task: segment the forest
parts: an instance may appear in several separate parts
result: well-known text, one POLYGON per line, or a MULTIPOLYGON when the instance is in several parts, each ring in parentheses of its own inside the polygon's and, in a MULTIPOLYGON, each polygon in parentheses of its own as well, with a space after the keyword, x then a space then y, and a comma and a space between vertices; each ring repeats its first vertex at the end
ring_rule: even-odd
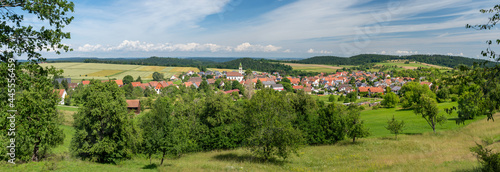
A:
MULTIPOLYGON (((313 57, 306 59, 294 61, 289 61, 293 63, 318 64, 341 65, 362 65, 370 63, 374 63, 383 62, 390 60, 406 60, 413 61, 435 65, 444 66, 452 68, 462 64, 467 66, 471 66, 475 63, 482 63, 488 61, 486 60, 475 59, 457 56, 437 55, 421 55, 399 56, 389 55, 367 54, 362 54, 347 58, 343 57, 331 56, 319 56, 313 57)), ((491 62, 486 65, 489 67, 494 66, 497 62, 491 62)))

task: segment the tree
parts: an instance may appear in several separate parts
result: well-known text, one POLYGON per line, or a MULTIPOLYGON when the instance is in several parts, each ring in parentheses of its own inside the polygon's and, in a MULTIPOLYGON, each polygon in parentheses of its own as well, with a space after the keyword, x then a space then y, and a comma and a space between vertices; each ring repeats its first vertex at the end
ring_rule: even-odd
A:
POLYGON ((425 94, 422 94, 420 98, 419 103, 415 105, 414 112, 417 115, 419 115, 423 117, 431 127, 432 128, 434 133, 436 133, 435 126, 436 128, 436 124, 441 124, 445 122, 446 121, 446 117, 438 115, 438 110, 437 103, 435 99, 436 98, 432 98, 425 94))
POLYGON ((442 88, 438 90, 437 95, 438 98, 442 100, 439 101, 443 101, 449 98, 450 91, 449 90, 449 89, 445 87, 446 88, 442 88))
POLYGON ((285 92, 277 92, 272 89, 263 89, 255 94, 246 106, 244 121, 245 127, 248 134, 247 141, 247 145, 251 152, 265 160, 267 160, 275 155, 285 159, 292 153, 296 153, 304 139, 300 130, 293 127, 292 123, 295 119, 295 116, 291 102, 285 96, 285 92))
POLYGON ((226 80, 225 82, 224 80, 224 91, 228 91, 233 89, 232 85, 230 81, 226 80))
MULTIPOLYGON (((70 39, 70 34, 63 31, 64 27, 72 22, 73 17, 68 15, 73 9, 73 3, 64 0, 58 1, 49 1, 27 0, 23 1, 13 0, 3 0, 0 4, 0 13, 2 20, 0 24, 0 48, 0 79, 0 113, 1 120, 0 125, 0 143, 4 148, 10 145, 8 138, 15 140, 16 146, 15 150, 16 158, 22 161, 37 161, 43 158, 50 149, 62 143, 64 136, 59 127, 60 121, 56 112, 57 96, 52 92, 55 85, 51 84, 53 78, 47 77, 51 75, 58 76, 62 72, 55 72, 55 69, 42 68, 36 63, 47 60, 40 55, 44 51, 53 51, 57 54, 69 51, 70 47, 60 43, 64 39, 70 39), (16 114, 16 135, 8 135, 10 126, 9 117, 16 114), (27 57, 28 61, 22 64, 15 60, 13 56, 27 57), (8 89, 15 89, 16 93, 12 98, 6 93, 13 93, 8 89), (9 99, 13 100, 14 107, 10 107, 9 99), (8 109, 17 111, 17 113, 7 113, 8 109), (8 82, 12 78, 16 81, 8 82), (8 69, 13 69, 10 73, 8 69), (25 18, 29 21, 24 22, 25 18), (35 23, 37 25, 29 25, 35 23)), ((7 149, 2 149, 0 153, 7 155, 7 149)))
POLYGON ((336 99, 334 95, 330 95, 328 101, 330 102, 334 102, 336 99))
POLYGON ((396 107, 396 106, 399 102, 400 101, 398 96, 395 93, 391 92, 389 93, 387 93, 384 97, 383 102, 382 100, 381 105, 385 106, 386 107, 392 108, 396 107))
POLYGON ((403 132, 405 126, 404 121, 397 121, 393 115, 392 120, 388 120, 387 125, 385 128, 388 130, 393 134, 395 134, 395 138, 397 139, 397 135, 403 132))
POLYGON ((153 81, 162 81, 164 79, 164 75, 158 72, 154 72, 152 76, 153 77, 153 81))
POLYGON ((139 77, 136 79, 136 82, 141 82, 142 84, 142 81, 141 76, 137 76, 139 77))
POLYGON ((420 83, 416 82, 410 82, 406 84, 401 88, 401 93, 403 94, 402 103, 401 103, 403 108, 414 108, 417 104, 421 104, 420 100, 421 96, 425 94, 426 95, 431 98, 436 99, 436 97, 435 93, 430 90, 427 85, 421 85, 420 83))
POLYGON ((64 78, 61 82, 62 88, 66 90, 69 90, 69 86, 67 80, 65 79, 64 78))
POLYGON ((129 84, 134 81, 133 77, 130 75, 126 75, 123 79, 123 83, 124 85, 129 84))
POLYGON ((282 78, 280 82, 285 82, 291 84, 291 81, 287 78, 282 78))
POLYGON ((162 165, 166 154, 172 154, 177 156, 186 151, 187 148, 191 146, 192 142, 189 135, 191 131, 187 120, 181 115, 174 115, 175 112, 173 102, 167 97, 162 97, 157 99, 151 112, 146 114, 141 120, 141 128, 143 128, 143 135, 144 139, 142 151, 147 154, 151 160, 151 155, 158 152, 162 153, 161 163, 162 165))
POLYGON ((102 83, 93 79, 90 85, 85 87, 83 91, 83 96, 87 101, 84 102, 82 107, 78 108, 78 112, 74 117, 74 126, 76 131, 70 145, 71 152, 78 157, 92 161, 108 163, 115 163, 122 159, 130 158, 137 145, 139 137, 138 132, 132 121, 132 115, 127 114, 127 104, 122 90, 113 82, 108 82, 102 83))
POLYGON ((261 80, 257 80, 255 87, 257 89, 263 89, 264 87, 263 82, 262 84, 261 80))
POLYGON ((278 83, 283 85, 285 91, 286 90, 288 92, 293 92, 293 88, 291 84, 290 83, 281 81, 282 82, 278 82, 278 83))
POLYGON ((359 106, 355 105, 349 105, 348 110, 348 115, 347 119, 348 129, 347 135, 348 137, 353 139, 353 142, 355 142, 356 138, 361 138, 366 137, 370 135, 370 133, 368 129, 364 127, 363 123, 365 122, 360 119, 360 110, 359 106))
MULTIPOLYGON (((0 123, 3 133, 0 135, 6 140, 10 140, 6 138, 15 139, 15 157, 19 160, 24 161, 38 161, 47 155, 51 149, 63 143, 64 135, 62 131, 59 127, 62 121, 56 108, 60 100, 56 91, 55 93, 51 83, 52 79, 46 76, 49 74, 60 74, 60 71, 57 71, 53 68, 42 68, 35 64, 22 64, 21 68, 26 69, 26 72, 19 72, 16 79, 24 81, 22 92, 17 93, 14 109, 18 111, 17 113, 5 112, 4 120, 0 123), (14 119, 16 123, 11 123, 14 119), (12 124, 16 124, 14 129, 12 124)), ((7 149, 11 142, 0 141, 7 149)), ((6 106, 1 106, 1 110, 6 110, 6 106)), ((4 149, 0 152, 7 154, 4 149)), ((7 153, 14 153, 10 151, 7 153)))

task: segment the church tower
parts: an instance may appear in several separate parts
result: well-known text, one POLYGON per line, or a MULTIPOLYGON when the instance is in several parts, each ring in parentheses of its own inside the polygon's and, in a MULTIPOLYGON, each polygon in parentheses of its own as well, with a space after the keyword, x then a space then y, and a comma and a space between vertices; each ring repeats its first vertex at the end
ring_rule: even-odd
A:
POLYGON ((243 74, 243 71, 241 62, 240 61, 239 69, 239 73, 242 74, 243 74))

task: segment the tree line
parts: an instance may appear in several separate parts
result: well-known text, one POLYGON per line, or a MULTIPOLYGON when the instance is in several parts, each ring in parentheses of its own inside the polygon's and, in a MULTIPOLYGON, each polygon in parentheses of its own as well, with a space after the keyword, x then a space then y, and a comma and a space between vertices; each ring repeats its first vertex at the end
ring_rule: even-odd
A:
MULTIPOLYGON (((345 58, 347 57, 327 56, 319 56, 313 57, 306 59, 294 61, 289 61, 293 63, 317 64, 340 65, 362 65, 372 63, 376 63, 385 62, 389 60, 406 60, 413 61, 435 65, 444 66, 453 68, 461 64, 471 66, 475 63, 483 63, 488 60, 475 59, 457 56, 439 55, 421 55, 399 56, 389 55, 367 54, 361 54, 345 58)), ((489 67, 494 66, 496 63, 490 63, 486 65, 489 67)))

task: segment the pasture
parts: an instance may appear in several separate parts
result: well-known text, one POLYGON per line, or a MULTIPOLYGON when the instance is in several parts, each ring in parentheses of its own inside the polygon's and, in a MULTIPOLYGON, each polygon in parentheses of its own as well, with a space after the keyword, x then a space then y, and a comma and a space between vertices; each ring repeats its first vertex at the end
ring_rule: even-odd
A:
POLYGON ((190 70, 197 72, 199 72, 198 68, 188 67, 175 67, 153 66, 130 65, 112 64, 84 63, 45 63, 40 65, 44 67, 53 66, 58 69, 62 69, 64 71, 63 76, 72 78, 72 80, 77 81, 93 79, 98 79, 103 80, 111 78, 121 79, 127 75, 130 75, 134 77, 134 79, 140 76, 144 80, 152 80, 152 73, 157 72, 162 73, 167 79, 173 75, 178 75, 183 72, 187 72, 190 70))

